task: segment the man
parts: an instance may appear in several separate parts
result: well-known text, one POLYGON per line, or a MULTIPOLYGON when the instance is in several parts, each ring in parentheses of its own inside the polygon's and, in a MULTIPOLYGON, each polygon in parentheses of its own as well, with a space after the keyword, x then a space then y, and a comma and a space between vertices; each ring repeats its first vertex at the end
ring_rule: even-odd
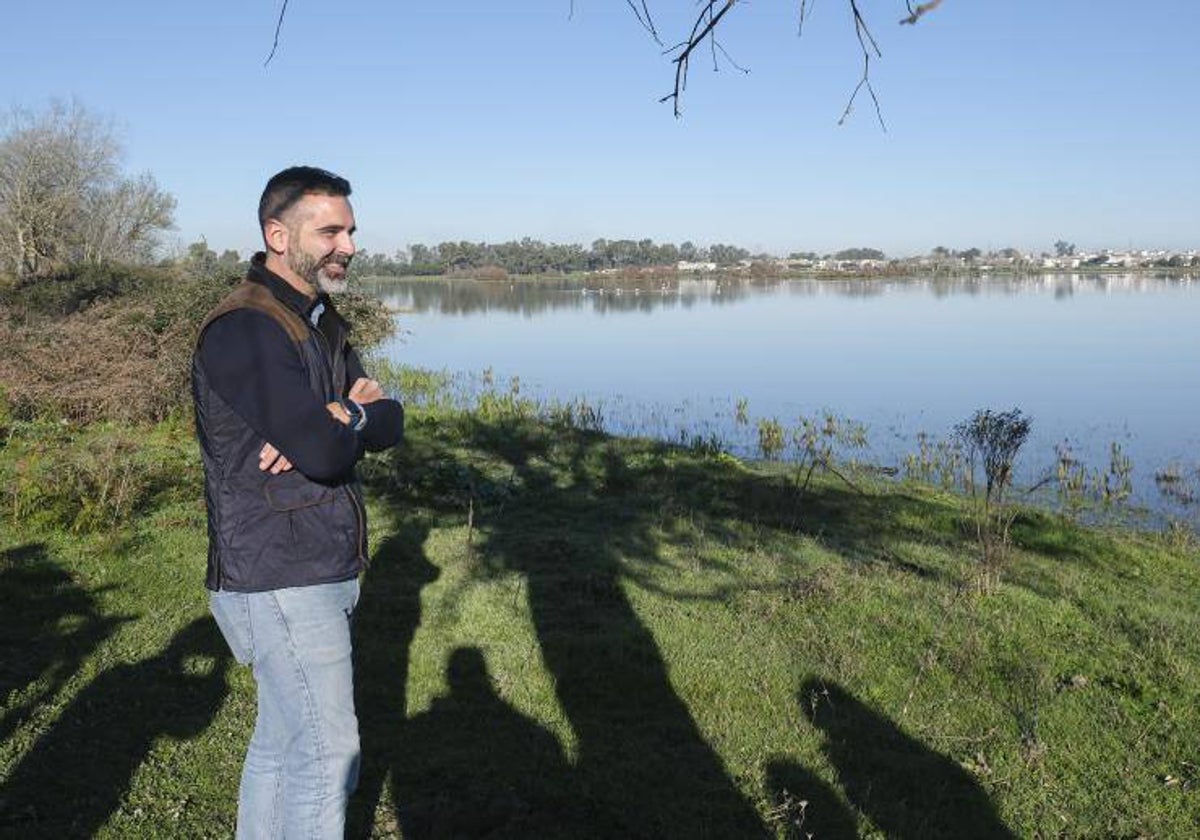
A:
POLYGON ((367 558, 365 508, 353 468, 365 450, 379 450, 400 442, 404 409, 367 376, 347 338, 348 326, 333 307, 328 294, 345 290, 356 228, 347 180, 315 167, 293 167, 272 176, 262 194, 258 215, 266 251, 255 255, 248 276, 204 320, 193 359, 193 396, 206 479, 209 543, 207 578, 211 609, 237 661, 252 665, 258 696, 257 720, 244 763, 238 805, 238 837, 342 838, 347 800, 357 781, 359 746, 352 685, 350 619, 358 598, 358 576, 367 558))

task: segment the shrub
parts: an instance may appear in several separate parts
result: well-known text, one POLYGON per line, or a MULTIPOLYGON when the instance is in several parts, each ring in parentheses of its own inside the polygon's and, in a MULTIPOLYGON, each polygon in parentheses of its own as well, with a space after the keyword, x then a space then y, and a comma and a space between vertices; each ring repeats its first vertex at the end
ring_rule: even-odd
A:
POLYGON ((1007 557, 1010 544, 1010 528, 1016 513, 1007 502, 1006 491, 1012 484, 1014 463, 1031 430, 1031 421, 1017 408, 1004 412, 981 410, 955 428, 955 435, 962 443, 968 455, 969 487, 975 505, 976 535, 982 551, 983 569, 981 580, 982 588, 987 591, 997 581, 1000 569, 1007 557), (974 468, 977 462, 982 462, 985 476, 984 491, 981 496, 977 491, 974 468))
MULTIPOLYGON (((54 279, 8 291, 0 305, 0 340, 6 351, 0 359, 0 381, 4 382, 13 415, 19 418, 53 417, 81 423, 107 420, 127 422, 156 421, 190 410, 190 364, 198 329, 204 317, 236 281, 225 277, 188 277, 171 269, 110 266, 81 269, 54 279)), ((394 333, 393 316, 377 298, 349 292, 338 299, 338 307, 353 327, 355 344, 366 352, 394 333)))
POLYGON ((351 340, 360 354, 369 353, 395 334, 395 313, 391 310, 377 297, 356 292, 344 292, 336 296, 335 303, 337 309, 350 324, 352 331, 351 340))
POLYGON ((51 317, 71 315, 96 302, 140 293, 178 281, 178 275, 167 269, 154 267, 111 264, 88 264, 69 267, 47 278, 11 286, 0 291, 0 301, 15 315, 23 319, 45 316, 51 317))
POLYGON ((7 351, 0 360, 0 377, 6 384, 13 413, 21 418, 52 417, 85 423, 101 420, 157 421, 189 406, 190 360, 197 327, 204 316, 228 288, 224 283, 192 281, 164 282, 161 276, 152 284, 118 299, 98 301, 65 317, 0 317, 0 339, 7 351))

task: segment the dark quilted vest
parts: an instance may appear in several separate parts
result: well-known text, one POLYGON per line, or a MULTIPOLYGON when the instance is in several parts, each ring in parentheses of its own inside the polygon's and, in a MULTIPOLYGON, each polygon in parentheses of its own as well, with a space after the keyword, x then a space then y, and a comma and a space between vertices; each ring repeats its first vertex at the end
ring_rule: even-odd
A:
MULTIPOLYGON (((365 510, 355 477, 351 474, 336 484, 315 483, 295 469, 274 476, 259 469, 259 453, 264 442, 210 387, 197 353, 193 358, 192 383, 197 429, 204 464, 209 543, 206 587, 247 592, 339 581, 355 577, 364 565, 367 551, 365 510)), ((345 324, 334 311, 325 316, 336 319, 331 342, 280 301, 264 285, 247 280, 234 289, 205 319, 196 347, 210 323, 235 309, 252 308, 267 314, 284 328, 303 360, 313 392, 326 404, 345 393, 345 324)))

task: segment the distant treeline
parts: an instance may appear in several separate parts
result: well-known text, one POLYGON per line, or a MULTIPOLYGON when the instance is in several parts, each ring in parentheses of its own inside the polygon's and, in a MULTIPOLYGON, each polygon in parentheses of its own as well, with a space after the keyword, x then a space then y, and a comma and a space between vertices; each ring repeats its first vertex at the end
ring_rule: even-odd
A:
POLYGON ((590 245, 549 243, 529 238, 501 243, 443 242, 436 245, 412 244, 407 252, 399 251, 392 255, 360 251, 353 262, 359 274, 370 276, 438 275, 493 267, 509 274, 561 273, 674 265, 680 261, 713 262, 719 266, 732 265, 752 257, 748 250, 733 245, 717 244, 702 248, 690 242, 679 244, 654 242, 650 239, 620 240, 597 239, 590 245))

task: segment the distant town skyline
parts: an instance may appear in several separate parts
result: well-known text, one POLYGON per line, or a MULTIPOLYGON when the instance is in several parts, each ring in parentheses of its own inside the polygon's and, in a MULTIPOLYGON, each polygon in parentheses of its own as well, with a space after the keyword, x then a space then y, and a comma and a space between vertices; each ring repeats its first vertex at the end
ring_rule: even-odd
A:
MULTIPOLYGON (((722 44, 746 75, 717 54, 721 72, 712 73, 711 57, 695 62, 679 121, 658 99, 671 88, 671 65, 624 4, 579 0, 525 5, 470 3, 405 5, 366 1, 335 10, 304 0, 291 2, 276 55, 264 68, 280 6, 276 2, 167 5, 137 0, 115 6, 23 3, 5 14, 11 31, 54 33, 54 49, 37 37, 9 39, 10 71, 0 82, 0 106, 42 107, 50 98, 74 99, 114 120, 125 143, 128 169, 151 172, 178 200, 173 247, 204 238, 216 249, 251 250, 258 245, 253 209, 265 178, 285 165, 304 161, 332 168, 353 181, 362 247, 388 254, 413 242, 539 240, 587 244, 599 237, 726 243, 773 254, 866 246, 904 257, 936 248, 1044 251, 1060 238, 1086 249, 1186 250, 1200 246, 1200 175, 1190 141, 1200 127, 1200 54, 1191 43, 1200 7, 1176 0, 1139 15, 1113 0, 1070 0, 1033 7, 949 0, 912 27, 896 25, 904 4, 872 4, 870 22, 884 56, 871 64, 887 132, 862 94, 844 125, 836 124, 861 72, 862 58, 843 3, 816 4, 799 39, 795 4, 737 4, 723 26, 722 44)), ((693 11, 692 4, 650 2, 660 31, 673 34, 693 11)))

